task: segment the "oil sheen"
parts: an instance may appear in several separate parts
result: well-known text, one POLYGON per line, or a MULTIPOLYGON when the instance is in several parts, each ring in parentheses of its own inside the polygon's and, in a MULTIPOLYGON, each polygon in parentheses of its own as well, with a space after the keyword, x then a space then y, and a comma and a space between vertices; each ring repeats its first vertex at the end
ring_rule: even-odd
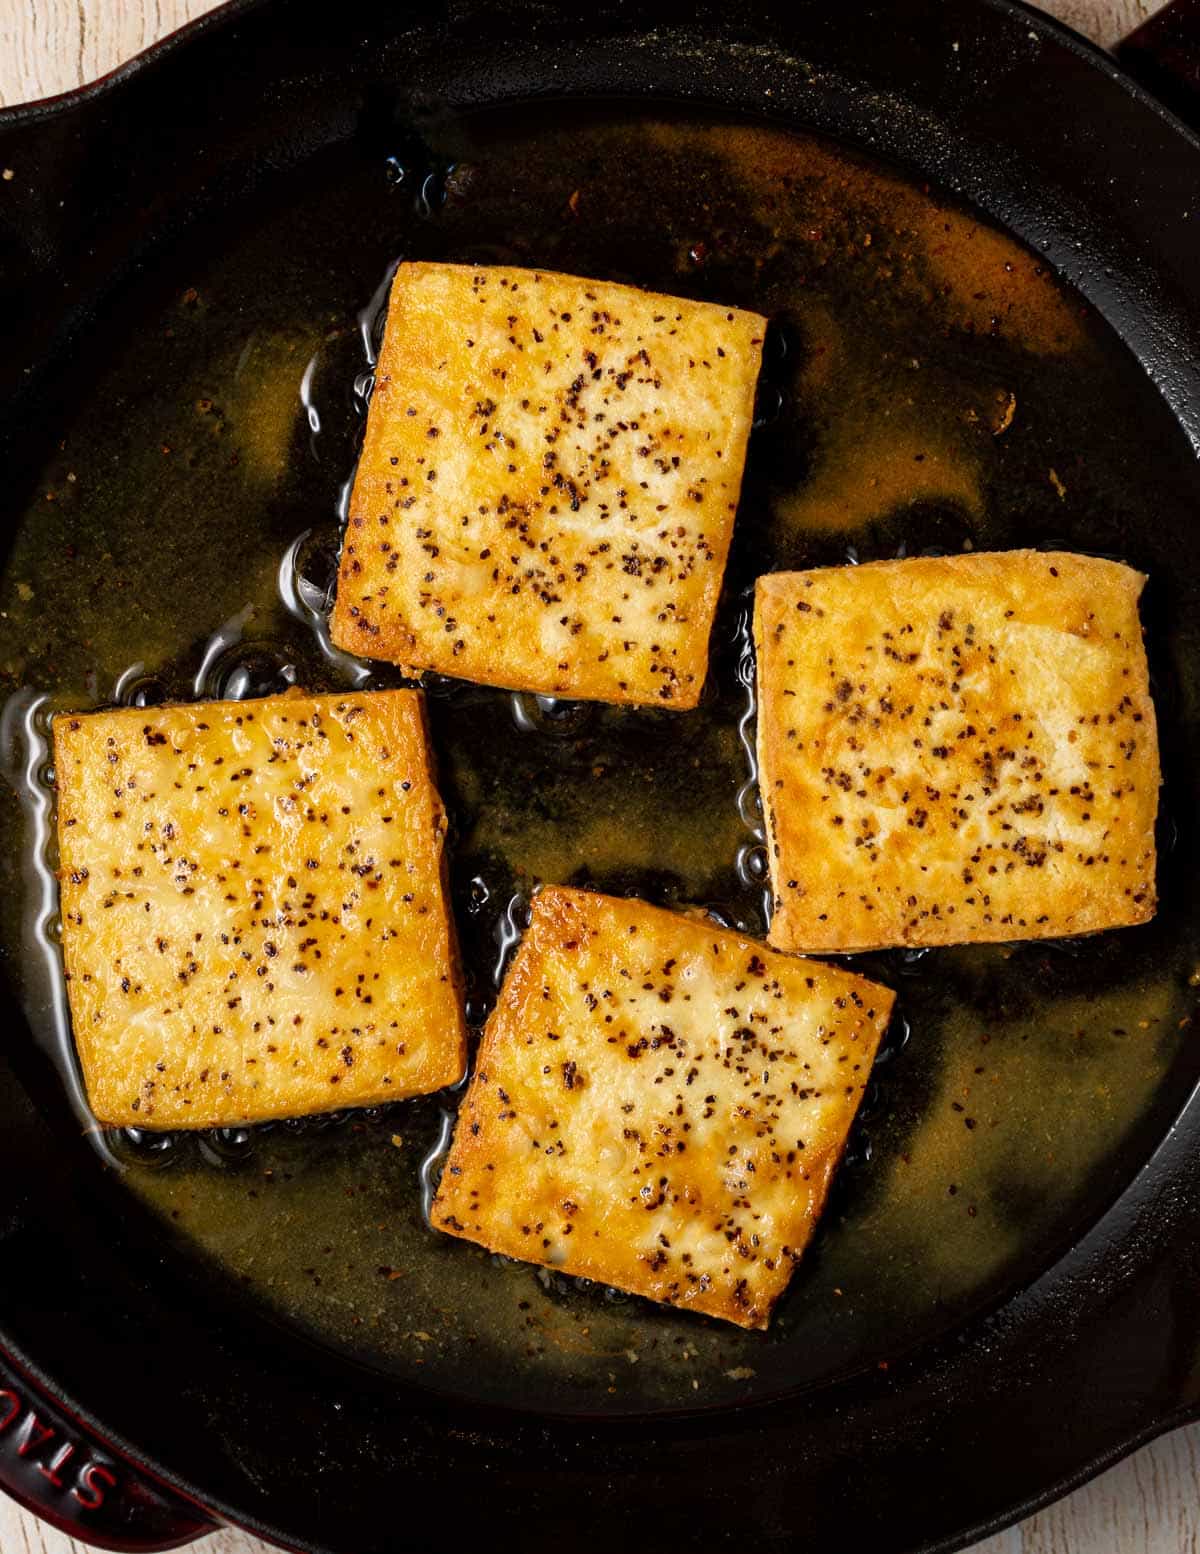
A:
POLYGON ((780 130, 607 108, 544 106, 410 126, 388 159, 350 144, 281 179, 259 202, 163 251, 120 306, 121 329, 64 400, 27 488, 9 497, 13 539, 0 584, 3 963, 58 1074, 41 1096, 104 1202, 214 1288, 377 1370, 447 1393, 587 1412, 708 1406, 804 1386, 892 1360, 1035 1276, 1137 1171, 1191 1079, 1197 909, 1189 898, 1191 828, 1170 823, 1172 772, 1185 767, 1196 719, 1195 631, 1177 606, 1178 540, 1200 495, 1189 450, 1168 411, 1114 335, 1034 253, 891 169, 780 130), (899 989, 901 1001, 821 1230, 766 1334, 742 1332, 497 1258, 429 1230, 424 1217, 459 1097, 455 1092, 371 1111, 193 1136, 102 1133, 90 1118, 74 1067, 59 958, 48 718, 54 709, 403 683, 396 671, 336 651, 326 629, 344 505, 369 396, 388 276, 399 257, 536 265, 754 308, 773 319, 740 512, 702 707, 689 715, 565 703, 438 680, 427 683, 442 791, 452 817, 453 888, 474 1026, 485 1017, 539 881, 587 884, 699 910, 755 933, 763 932, 765 858, 753 763, 753 674, 746 622, 754 578, 764 570, 1027 544, 1116 555, 1152 574, 1146 612, 1167 773, 1158 918, 1146 927, 1084 941, 857 956, 854 967, 899 989))

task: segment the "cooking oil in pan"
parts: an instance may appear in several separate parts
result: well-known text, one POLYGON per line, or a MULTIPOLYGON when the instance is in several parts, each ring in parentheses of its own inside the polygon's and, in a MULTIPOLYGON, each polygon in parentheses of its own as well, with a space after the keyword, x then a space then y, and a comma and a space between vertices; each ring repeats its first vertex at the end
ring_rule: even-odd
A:
POLYGON ((0 673, 5 683, 2 950, 60 1083, 43 1101, 90 1144, 99 1190, 142 1209, 141 1232, 204 1268, 217 1286, 364 1364, 445 1392, 589 1412, 713 1405, 815 1383, 893 1358, 1038 1273, 1135 1172, 1195 1073, 1188 1038, 1197 942, 1190 819, 1163 856, 1160 915, 1150 926, 1081 942, 871 954, 853 964, 899 990, 899 1005, 823 1224, 767 1334, 746 1333, 508 1261, 431 1231, 425 1218, 460 1092, 364 1111, 199 1135, 105 1134, 90 1118, 73 1061, 58 946, 48 716, 54 708, 401 684, 398 672, 333 648, 327 626, 345 498, 370 391, 388 278, 398 256, 533 264, 753 307, 774 319, 739 519, 702 707, 690 714, 585 706, 431 679, 431 725, 453 829, 453 889, 474 1027, 483 1022, 540 880, 568 881, 708 910, 721 922, 763 932, 766 861, 753 760, 753 676, 747 625, 754 576, 776 568, 1029 543, 1115 554, 1152 573, 1148 618, 1169 788, 1196 770, 1197 477, 1181 432, 1116 338, 1025 248, 889 170, 777 129, 543 104, 534 117, 511 112, 429 123, 410 159, 374 160, 359 146, 328 153, 256 206, 164 253, 126 302, 120 341, 45 439, 0 585, 0 673), (1111 431, 1137 427, 1138 460, 1111 431))

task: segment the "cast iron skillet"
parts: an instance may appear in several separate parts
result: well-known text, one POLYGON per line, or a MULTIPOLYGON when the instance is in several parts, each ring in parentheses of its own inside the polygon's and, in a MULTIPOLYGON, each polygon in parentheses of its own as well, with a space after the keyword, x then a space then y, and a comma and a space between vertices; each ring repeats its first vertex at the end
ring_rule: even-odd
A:
MULTIPOLYGON (((956 1549, 1071 1487, 1144 1440, 1200 1413, 1200 1097, 1193 1096, 1107 1212, 1045 1275, 1002 1306, 884 1369, 789 1398, 719 1414, 582 1422, 450 1403, 351 1369, 279 1333, 213 1309, 174 1265, 148 1258, 104 1207, 31 1098, 46 1081, 28 1057, 16 1004, 6 1000, 0 1081, 0 1484, 48 1519, 105 1547, 148 1550, 188 1541, 223 1517, 295 1548, 369 1554, 454 1542, 590 1549, 838 1546, 896 1552, 956 1549)), ((1121 334, 1200 448, 1200 242, 1196 238, 1200 145, 1146 93, 1077 37, 1006 0, 792 1, 606 0, 566 9, 521 0, 446 5, 234 3, 94 88, 0 116, 0 165, 22 168, 0 203, 5 319, 3 442, 6 479, 16 482, 86 351, 87 332, 155 246, 354 133, 382 92, 400 113, 414 90, 461 106, 566 94, 692 100, 820 131, 896 161, 963 195, 1047 253, 1121 334)), ((1177 9, 1172 22, 1178 69, 1190 19, 1177 9)), ((1176 801, 1194 812, 1197 788, 1176 801)))

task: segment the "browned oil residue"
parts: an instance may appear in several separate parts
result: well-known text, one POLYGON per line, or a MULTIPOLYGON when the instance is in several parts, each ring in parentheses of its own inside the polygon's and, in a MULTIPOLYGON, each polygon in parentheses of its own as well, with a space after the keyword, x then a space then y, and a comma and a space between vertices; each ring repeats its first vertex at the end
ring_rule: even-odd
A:
MULTIPOLYGON (((1076 349, 1085 343, 1083 303, 1067 292, 1040 261, 1013 238, 879 166, 849 160, 830 145, 815 139, 783 136, 757 127, 657 124, 653 130, 659 143, 677 150, 714 152, 729 164, 764 218, 774 221, 780 240, 796 239, 789 220, 790 206, 802 200, 807 224, 799 236, 809 243, 813 273, 832 265, 874 270, 879 285, 891 287, 908 305, 939 312, 939 325, 982 335, 1005 333, 1031 352, 1050 355, 1076 349)), ((865 308, 872 306, 869 292, 862 298, 865 308)))
POLYGON ((760 256, 765 283, 791 263, 793 286, 787 302, 802 332, 807 363, 799 383, 798 410, 822 429, 810 480, 798 490, 780 493, 777 512, 798 531, 852 532, 920 500, 958 504, 980 530, 985 516, 985 485, 996 457, 993 441, 1014 398, 1003 384, 931 377, 924 346, 950 334, 1003 337, 1033 355, 1058 355, 1086 345, 1079 303, 1018 243, 880 169, 853 165, 821 142, 781 137, 754 127, 705 128, 661 123, 653 128, 656 141, 678 154, 716 156, 737 174, 754 214, 771 235, 760 256), (906 350, 881 350, 872 316, 899 308, 912 326, 906 350), (853 309, 831 310, 826 291, 841 292, 849 277, 857 296, 853 309))

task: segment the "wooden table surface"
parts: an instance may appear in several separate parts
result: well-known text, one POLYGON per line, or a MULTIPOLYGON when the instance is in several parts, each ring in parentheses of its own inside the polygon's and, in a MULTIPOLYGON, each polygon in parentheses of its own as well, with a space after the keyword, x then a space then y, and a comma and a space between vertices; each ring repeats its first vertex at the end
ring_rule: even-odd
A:
MULTIPOLYGON (((1200 1554, 1200 1427, 1177 1431, 1142 1450, 1092 1483, 1022 1524, 977 1545, 974 1554, 1200 1554)), ((0 106, 61 92, 100 75, 180 25, 214 8, 215 0, 0 0, 0 106)), ((1157 0, 1041 0, 1044 8, 1105 46, 1110 45, 1158 7, 1157 0)), ((83 1546, 47 1527, 0 1496, 0 1554, 79 1554, 83 1546)), ((266 1554, 266 1545, 241 1533, 227 1529, 193 1546, 196 1554, 266 1554)))

